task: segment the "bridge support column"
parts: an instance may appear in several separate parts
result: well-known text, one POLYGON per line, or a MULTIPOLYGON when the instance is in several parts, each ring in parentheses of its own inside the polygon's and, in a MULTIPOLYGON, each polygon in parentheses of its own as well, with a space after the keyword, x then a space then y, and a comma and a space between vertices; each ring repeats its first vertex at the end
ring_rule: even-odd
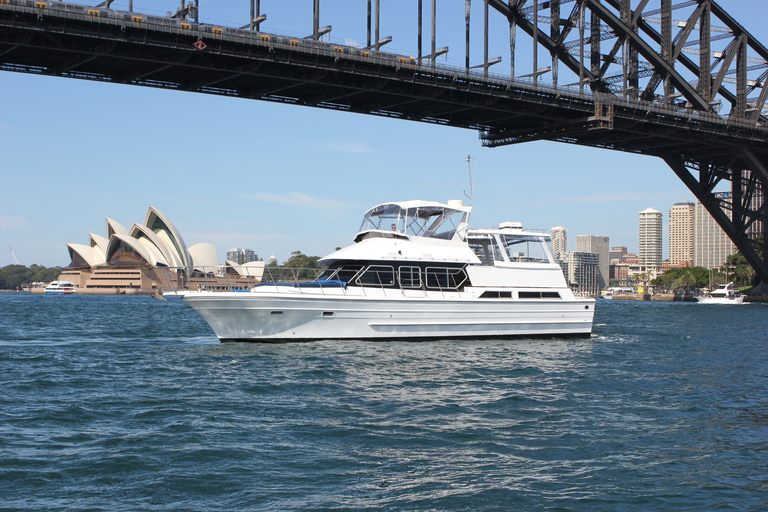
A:
POLYGON ((671 155, 663 157, 665 161, 692 192, 735 245, 755 271, 757 279, 763 283, 768 283, 768 205, 765 200, 765 192, 768 188, 768 172, 765 163, 761 161, 748 149, 735 150, 733 156, 727 164, 709 161, 692 161, 671 155), (715 196, 714 189, 723 180, 731 181, 731 202, 727 203, 715 196), (691 172, 698 172, 698 180, 691 172), (727 215, 726 210, 731 210, 731 216, 727 215))

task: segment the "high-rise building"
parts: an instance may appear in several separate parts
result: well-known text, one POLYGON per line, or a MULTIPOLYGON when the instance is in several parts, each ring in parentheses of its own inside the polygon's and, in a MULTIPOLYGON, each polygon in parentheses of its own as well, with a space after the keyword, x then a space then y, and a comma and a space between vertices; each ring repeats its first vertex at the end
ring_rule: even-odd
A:
MULTIPOLYGON (((736 251, 734 244, 705 208, 700 201, 696 201, 694 208, 694 241, 693 262, 694 266, 700 266, 710 269, 720 268, 724 265, 727 257, 736 251)), ((731 192, 722 192, 713 194, 727 204, 731 202, 731 192)), ((725 207, 724 212, 731 219, 731 210, 725 207)))
POLYGON ((226 259, 234 263, 242 264, 254 261, 258 261, 258 256, 252 249, 246 249, 234 248, 227 251, 226 259))
POLYGON ((649 208, 639 213, 639 262, 641 266, 648 267, 661 267, 662 261, 663 238, 662 221, 662 213, 654 208, 649 208))
POLYGON ((582 235, 577 235, 576 252, 597 254, 599 258, 598 262, 599 272, 598 283, 601 289, 606 287, 609 282, 610 253, 609 242, 609 238, 604 236, 582 235))
POLYGON ((564 254, 568 252, 567 235, 567 229, 561 226, 552 227, 551 229, 552 250, 557 260, 563 260, 564 254))
POLYGON ((598 296, 602 289, 600 282, 599 257, 596 253, 574 252, 563 253, 563 259, 559 262, 570 288, 575 292, 586 293, 593 296, 598 296))
POLYGON ((669 261, 671 265, 691 264, 693 260, 694 218, 694 203, 690 202, 677 202, 669 209, 669 261))

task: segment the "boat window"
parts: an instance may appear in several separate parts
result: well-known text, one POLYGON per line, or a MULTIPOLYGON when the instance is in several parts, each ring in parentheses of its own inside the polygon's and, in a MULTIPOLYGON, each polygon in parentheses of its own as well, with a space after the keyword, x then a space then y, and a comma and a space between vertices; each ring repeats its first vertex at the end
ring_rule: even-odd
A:
POLYGON ((512 235, 506 234, 500 236, 502 244, 507 254, 510 261, 517 262, 550 263, 550 259, 549 254, 546 248, 546 238, 527 235, 512 235))
POLYGON ((523 299, 528 299, 551 298, 561 298, 559 292, 541 291, 519 291, 518 294, 518 298, 523 299))
POLYGON ((385 204, 372 208, 365 215, 360 231, 376 230, 383 231, 395 231, 415 236, 445 239, 450 240, 468 220, 468 212, 457 210, 443 206, 428 206, 424 205, 404 208, 396 204, 385 204))
POLYGON ((460 211, 453 210, 440 207, 422 207, 415 209, 409 209, 407 229, 407 234, 412 235, 450 240, 455 234, 464 219, 465 213, 460 211))
POLYGON ((419 267, 399 267, 399 277, 400 283, 402 288, 422 288, 421 272, 419 267))
POLYGON ((504 261, 500 251, 493 237, 489 236, 485 236, 483 237, 475 237, 468 240, 469 247, 471 248, 481 261, 483 265, 493 265, 497 261, 504 261))
POLYGON ((362 265, 345 265, 335 268, 330 268, 326 270, 319 276, 318 280, 336 280, 348 283, 357 275, 364 266, 362 265))
POLYGON ((485 291, 479 298, 483 299, 490 298, 512 298, 512 292, 508 291, 485 291))
POLYGON ((394 285, 394 268, 390 266, 378 266, 372 265, 365 270, 356 280, 357 284, 364 285, 386 286, 390 286, 394 285))
POLYGON ((400 206, 393 204, 385 204, 373 208, 366 213, 360 231, 373 230, 389 230, 403 232, 405 224, 405 216, 406 212, 400 206))
POLYGON ((426 285, 428 289, 448 290, 457 290, 464 284, 467 279, 466 274, 463 269, 451 268, 427 267, 425 272, 426 280, 426 285))

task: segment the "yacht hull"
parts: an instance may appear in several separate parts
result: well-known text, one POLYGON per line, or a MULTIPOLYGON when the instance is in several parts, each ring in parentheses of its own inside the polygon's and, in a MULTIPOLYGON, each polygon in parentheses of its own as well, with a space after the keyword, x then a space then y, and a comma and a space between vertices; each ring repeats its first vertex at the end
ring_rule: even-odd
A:
POLYGON ((738 297, 726 298, 702 297, 698 297, 697 302, 704 304, 742 304, 744 297, 739 295, 738 297))
POLYGON ((463 298, 457 293, 452 297, 387 297, 357 296, 301 293, 293 296, 283 293, 228 293, 190 292, 182 298, 204 318, 221 341, 288 342, 324 340, 395 340, 418 341, 465 338, 562 337, 590 337, 594 311, 594 299, 557 300, 486 300, 474 298, 463 298))

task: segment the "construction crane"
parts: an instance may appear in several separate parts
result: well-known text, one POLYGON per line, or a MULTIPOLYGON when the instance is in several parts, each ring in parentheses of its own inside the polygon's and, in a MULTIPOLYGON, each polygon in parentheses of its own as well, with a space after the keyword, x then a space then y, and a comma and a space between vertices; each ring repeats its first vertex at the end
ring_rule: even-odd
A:
POLYGON ((15 255, 10 245, 8 245, 8 247, 17 265, 19 264, 18 260, 15 255))

